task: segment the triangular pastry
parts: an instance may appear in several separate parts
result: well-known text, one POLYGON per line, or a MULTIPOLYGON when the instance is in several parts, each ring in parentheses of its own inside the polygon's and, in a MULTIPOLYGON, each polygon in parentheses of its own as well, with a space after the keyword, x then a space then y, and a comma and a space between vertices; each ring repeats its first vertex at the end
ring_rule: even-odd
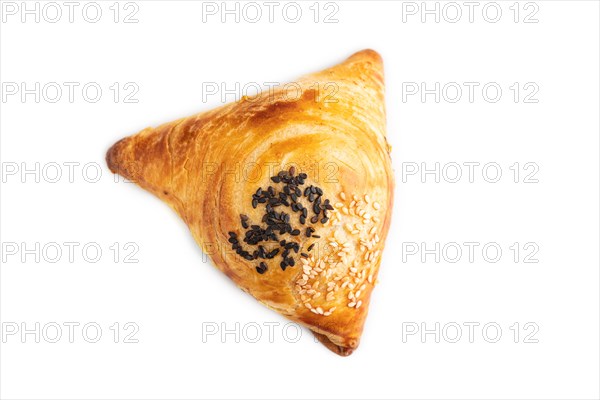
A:
POLYGON ((221 107, 139 132, 118 142, 109 149, 106 159, 110 170, 134 181, 166 202, 183 218, 197 242, 219 268, 240 287, 268 307, 311 330, 326 347, 340 355, 350 355, 358 346, 381 259, 384 243, 390 224, 393 199, 393 175, 386 136, 382 58, 373 50, 364 50, 333 67, 301 78, 295 82, 221 107))

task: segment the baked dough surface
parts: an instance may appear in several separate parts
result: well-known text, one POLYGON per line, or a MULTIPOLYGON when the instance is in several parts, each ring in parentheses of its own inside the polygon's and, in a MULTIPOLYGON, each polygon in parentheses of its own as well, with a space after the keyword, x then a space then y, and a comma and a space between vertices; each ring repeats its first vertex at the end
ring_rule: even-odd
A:
POLYGON ((109 149, 106 159, 110 170, 132 180, 170 205, 186 223, 196 241, 211 258, 215 265, 240 287, 265 305, 292 320, 309 328, 326 347, 340 355, 349 355, 358 347, 391 218, 394 184, 388 145, 386 139, 383 68, 381 57, 374 51, 364 50, 331 68, 302 77, 292 84, 207 111, 142 131, 119 141, 109 149), (298 235, 276 232, 277 239, 259 242, 266 250, 285 249, 277 241, 284 240, 298 244, 298 251, 291 249, 289 256, 295 260, 295 266, 280 267, 282 252, 270 259, 246 259, 233 248, 232 239, 252 255, 258 246, 243 242, 247 231, 240 219, 247 218, 247 225, 265 226, 266 203, 252 204, 259 188, 266 192, 271 185, 276 195, 283 190, 284 182, 275 183, 271 178, 280 174, 307 175, 303 185, 297 185, 303 193, 310 185, 322 190, 321 201, 329 200, 330 209, 320 215, 316 223, 310 223, 315 200, 302 195, 296 201, 309 210, 307 221, 299 223, 300 214, 283 205, 272 207, 275 211, 290 214, 290 225, 302 232, 298 235), (307 226, 315 229, 309 238, 306 233, 307 226), (258 270, 262 261, 267 268, 261 274, 258 270))

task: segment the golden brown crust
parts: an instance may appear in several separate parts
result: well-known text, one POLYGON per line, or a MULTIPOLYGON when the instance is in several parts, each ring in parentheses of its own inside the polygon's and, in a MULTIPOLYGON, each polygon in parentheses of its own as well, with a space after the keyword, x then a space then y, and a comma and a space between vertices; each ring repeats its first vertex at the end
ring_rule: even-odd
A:
POLYGON ((153 128, 148 128, 115 144, 107 153, 107 163, 112 172, 121 174, 164 200, 185 220, 197 242, 219 268, 241 288, 270 308, 311 329, 323 344, 340 355, 348 355, 358 346, 390 223, 393 198, 393 176, 385 132, 385 117, 382 58, 373 50, 365 50, 355 54, 339 65, 301 78, 292 85, 265 93, 153 128), (318 185, 335 208, 329 221, 314 226, 319 240, 298 235, 303 251, 312 243, 317 243, 309 259, 283 271, 275 263, 262 275, 256 272, 257 261, 246 261, 230 248, 228 232, 232 231, 243 237, 239 214, 246 214, 251 221, 261 221, 263 210, 251 208, 251 200, 258 187, 265 188, 271 184, 270 177, 292 165, 308 175, 307 184, 318 185))
POLYGON ((345 357, 351 355, 355 349, 340 346, 334 343, 325 335, 313 332, 316 338, 327 348, 333 352, 341 356, 345 357))

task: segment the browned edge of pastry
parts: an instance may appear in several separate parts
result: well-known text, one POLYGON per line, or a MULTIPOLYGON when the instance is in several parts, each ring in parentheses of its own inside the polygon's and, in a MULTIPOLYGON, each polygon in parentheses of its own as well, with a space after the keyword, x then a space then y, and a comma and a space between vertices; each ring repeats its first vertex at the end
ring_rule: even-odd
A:
POLYGON ((331 341, 326 335, 318 333, 314 331, 311 331, 318 340, 326 347, 333 352, 341 356, 347 357, 353 353, 354 349, 343 347, 336 344, 331 341))

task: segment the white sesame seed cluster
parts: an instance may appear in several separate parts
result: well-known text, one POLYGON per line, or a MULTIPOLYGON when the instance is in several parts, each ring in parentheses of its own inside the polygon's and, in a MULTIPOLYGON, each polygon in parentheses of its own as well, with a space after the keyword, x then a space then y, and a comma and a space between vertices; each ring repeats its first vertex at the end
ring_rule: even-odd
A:
POLYGON ((329 221, 324 225, 332 228, 329 235, 325 236, 319 251, 306 258, 301 258, 303 272, 295 282, 295 288, 305 306, 312 312, 319 315, 329 316, 341 305, 357 309, 363 304, 361 297, 368 285, 374 285, 374 275, 381 251, 382 246, 379 235, 381 225, 379 215, 381 205, 367 194, 360 197, 356 195, 349 196, 341 191, 338 195, 340 201, 335 204, 329 221))

